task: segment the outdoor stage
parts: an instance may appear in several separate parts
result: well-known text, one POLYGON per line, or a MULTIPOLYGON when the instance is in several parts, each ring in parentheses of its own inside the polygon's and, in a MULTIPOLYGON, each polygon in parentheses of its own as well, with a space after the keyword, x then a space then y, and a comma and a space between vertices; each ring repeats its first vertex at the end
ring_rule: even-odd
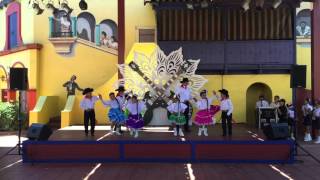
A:
POLYGON ((294 143, 290 140, 266 141, 264 136, 261 131, 257 133, 252 129, 248 128, 244 125, 236 124, 234 127, 234 132, 232 137, 225 137, 221 136, 221 128, 219 125, 214 127, 209 127, 209 137, 202 136, 198 138, 197 134, 197 130, 194 126, 191 133, 187 134, 183 137, 174 137, 172 131, 168 131, 168 127, 146 127, 143 131, 139 133, 139 138, 135 139, 127 132, 122 136, 112 135, 107 129, 111 127, 103 126, 98 126, 94 137, 85 137, 82 126, 73 126, 55 131, 51 136, 48 141, 25 141, 23 144, 23 162, 28 163, 52 163, 62 162, 66 163, 85 162, 182 162, 209 162, 218 163, 222 162, 243 163, 292 163, 294 159, 293 156, 294 143))

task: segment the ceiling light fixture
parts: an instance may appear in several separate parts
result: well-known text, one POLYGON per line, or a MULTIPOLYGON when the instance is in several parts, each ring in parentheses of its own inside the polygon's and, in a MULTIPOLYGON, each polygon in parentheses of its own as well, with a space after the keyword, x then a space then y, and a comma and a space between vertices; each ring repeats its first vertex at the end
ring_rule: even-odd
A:
POLYGON ((275 9, 279 7, 281 5, 282 1, 283 0, 274 0, 273 7, 275 9))
MULTIPOLYGON (((32 6, 33 9, 36 15, 39 15, 43 13, 44 9, 43 9, 39 6, 39 2, 36 0, 34 0, 32 6)), ((32 1, 29 1, 29 5, 31 2, 32 1)))
POLYGON ((86 0, 80 0, 79 5, 80 9, 83 10, 87 10, 88 8, 88 4, 84 1, 86 0))
POLYGON ((67 0, 64 0, 61 4, 61 9, 62 9, 68 13, 66 14, 71 14, 73 10, 74 9, 71 9, 68 5, 68 4, 67 0))
POLYGON ((251 0, 244 0, 244 3, 242 4, 242 8, 244 12, 248 11, 250 8, 250 6, 251 0))

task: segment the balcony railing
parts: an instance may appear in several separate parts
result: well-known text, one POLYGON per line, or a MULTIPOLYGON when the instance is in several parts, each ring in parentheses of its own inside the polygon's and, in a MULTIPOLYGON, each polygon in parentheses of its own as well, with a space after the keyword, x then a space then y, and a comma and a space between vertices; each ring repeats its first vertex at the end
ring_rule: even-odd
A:
POLYGON ((71 32, 52 32, 51 35, 52 38, 65 37, 73 37, 73 33, 71 32))

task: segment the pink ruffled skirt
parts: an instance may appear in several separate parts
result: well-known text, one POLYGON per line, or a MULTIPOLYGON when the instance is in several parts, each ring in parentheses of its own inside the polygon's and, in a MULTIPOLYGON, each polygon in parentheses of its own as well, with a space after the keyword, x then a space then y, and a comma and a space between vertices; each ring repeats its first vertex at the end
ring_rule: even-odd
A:
POLYGON ((214 122, 213 118, 216 113, 220 110, 220 106, 211 105, 209 110, 201 110, 197 112, 195 116, 195 120, 194 122, 195 124, 200 126, 201 125, 209 125, 214 124, 214 122))

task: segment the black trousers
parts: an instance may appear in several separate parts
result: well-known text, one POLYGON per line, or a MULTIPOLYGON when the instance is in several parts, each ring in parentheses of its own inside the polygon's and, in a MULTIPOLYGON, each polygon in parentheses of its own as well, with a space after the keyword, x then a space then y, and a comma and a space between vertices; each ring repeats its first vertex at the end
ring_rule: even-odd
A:
POLYGON ((96 119, 95 118, 95 112, 94 110, 90 110, 88 111, 84 111, 84 121, 85 133, 88 134, 88 130, 89 122, 90 120, 91 130, 91 135, 95 134, 94 133, 96 119))
POLYGON ((190 116, 189 118, 190 105, 189 101, 185 101, 184 104, 188 106, 187 107, 184 112, 184 114, 186 121, 186 125, 185 123, 184 128, 185 132, 189 132, 190 131, 189 126, 189 122, 190 116))
POLYGON ((228 132, 229 135, 232 135, 232 114, 231 114, 228 116, 226 111, 222 111, 221 117, 222 121, 222 124, 223 136, 226 136, 227 132, 228 132))

